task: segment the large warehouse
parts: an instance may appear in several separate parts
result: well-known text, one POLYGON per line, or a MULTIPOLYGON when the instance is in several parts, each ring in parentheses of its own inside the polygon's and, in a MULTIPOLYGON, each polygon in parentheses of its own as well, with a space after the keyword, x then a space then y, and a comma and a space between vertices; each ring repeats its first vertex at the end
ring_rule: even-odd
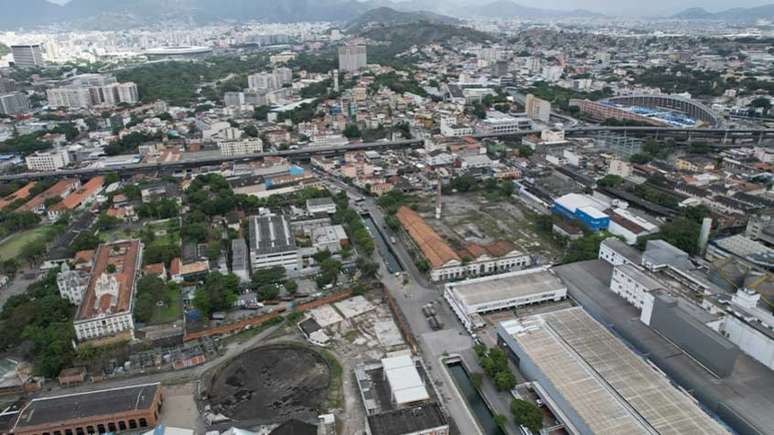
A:
POLYGON ((162 402, 161 384, 153 383, 86 392, 34 399, 25 405, 20 412, 12 432, 18 435, 48 434, 53 435, 93 434, 98 433, 132 431, 137 432, 157 425, 162 402))
POLYGON ((454 312, 469 332, 485 325, 479 314, 547 301, 556 301, 566 298, 567 289, 560 279, 545 267, 541 267, 497 275, 489 276, 446 284, 444 296, 454 312))
POLYGON ((582 434, 602 433, 633 434, 730 434, 728 430, 704 412, 693 398, 673 385, 668 378, 637 355, 580 307, 561 310, 503 322, 497 325, 499 343, 508 347, 520 370, 527 378, 540 384, 549 396, 542 398, 556 404, 568 418, 577 431, 582 434))

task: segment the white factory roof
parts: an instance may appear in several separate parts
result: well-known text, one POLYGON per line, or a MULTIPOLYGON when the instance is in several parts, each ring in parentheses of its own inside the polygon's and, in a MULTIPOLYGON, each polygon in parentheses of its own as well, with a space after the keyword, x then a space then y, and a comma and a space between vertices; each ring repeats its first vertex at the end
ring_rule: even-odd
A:
POLYGON ((382 359, 382 364, 384 372, 390 386, 394 399, 398 405, 425 400, 430 398, 423 381, 412 358, 406 355, 382 359))
POLYGON ((608 208, 605 204, 587 195, 574 193, 570 193, 560 197, 555 200, 556 203, 569 210, 574 213, 576 209, 590 207, 600 211, 608 208))
POLYGON ((579 207, 580 210, 587 215, 594 219, 599 219, 607 217, 607 215, 598 209, 592 206, 587 206, 583 207, 579 207))
POLYGON ((455 298, 469 308, 479 305, 553 291, 560 291, 567 288, 560 279, 544 267, 540 267, 478 278, 447 284, 447 289, 452 292, 455 298))
POLYGON ((703 411, 692 397, 675 387, 666 376, 655 369, 579 307, 575 307, 501 323, 502 327, 511 335, 525 355, 542 373, 546 379, 570 405, 578 416, 595 433, 635 434, 640 433, 681 434, 729 434, 727 430, 703 411))

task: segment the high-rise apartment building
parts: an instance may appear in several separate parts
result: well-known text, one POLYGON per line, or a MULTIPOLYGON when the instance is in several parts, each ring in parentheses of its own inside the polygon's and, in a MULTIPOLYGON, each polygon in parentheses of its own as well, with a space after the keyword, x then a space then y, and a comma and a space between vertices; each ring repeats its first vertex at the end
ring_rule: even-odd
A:
POLYGON ((550 119, 551 105, 548 101, 536 97, 532 94, 527 94, 525 102, 525 111, 530 119, 541 121, 545 123, 548 123, 550 119))
POLYGON ((78 78, 66 86, 47 90, 47 99, 50 107, 65 107, 78 108, 98 106, 112 106, 121 103, 134 104, 139 102, 139 94, 136 84, 132 82, 119 83, 112 77, 95 76, 78 78))
POLYGON ((339 63, 339 70, 352 73, 357 72, 367 65, 367 51, 365 45, 346 45, 348 46, 343 46, 338 49, 339 63))
POLYGON ((30 101, 26 94, 18 92, 11 93, 0 95, 0 114, 11 115, 28 112, 30 109, 30 101))
POLYGON ((39 44, 25 44, 23 45, 12 45, 11 49, 13 56, 15 65, 21 67, 31 67, 44 65, 44 60, 41 45, 39 44))

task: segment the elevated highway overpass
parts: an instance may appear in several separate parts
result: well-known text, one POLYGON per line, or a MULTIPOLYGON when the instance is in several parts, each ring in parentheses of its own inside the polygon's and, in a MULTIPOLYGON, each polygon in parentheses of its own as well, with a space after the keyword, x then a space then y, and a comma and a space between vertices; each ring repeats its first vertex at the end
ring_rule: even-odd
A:
MULTIPOLYGON (((424 147, 424 139, 402 141, 361 143, 269 152, 235 156, 214 156, 186 158, 179 161, 158 163, 144 163, 105 167, 95 167, 39 172, 29 172, 14 174, 0 175, 0 181, 22 180, 72 176, 76 177, 100 175, 111 173, 141 173, 172 172, 200 166, 215 165, 228 162, 246 162, 260 160, 266 157, 284 157, 294 161, 309 159, 312 155, 327 156, 339 155, 348 151, 371 150, 382 150, 424 147)), ((565 129, 566 137, 582 137, 604 132, 609 132, 638 137, 668 138, 689 142, 697 140, 710 142, 715 148, 734 148, 756 144, 762 144, 766 140, 774 140, 774 129, 732 129, 710 128, 702 129, 655 127, 627 127, 590 126, 565 129)), ((541 134, 537 129, 507 134, 475 135, 477 139, 518 138, 533 134, 541 134)))

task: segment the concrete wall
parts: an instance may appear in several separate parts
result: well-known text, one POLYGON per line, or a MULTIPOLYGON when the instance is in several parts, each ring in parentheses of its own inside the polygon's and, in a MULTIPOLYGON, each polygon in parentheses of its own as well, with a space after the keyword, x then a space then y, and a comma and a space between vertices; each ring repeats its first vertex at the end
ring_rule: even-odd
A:
POLYGON ((679 308, 676 300, 667 296, 659 295, 655 297, 650 324, 652 328, 683 349, 718 376, 725 377, 731 374, 740 351, 737 346, 679 308))

